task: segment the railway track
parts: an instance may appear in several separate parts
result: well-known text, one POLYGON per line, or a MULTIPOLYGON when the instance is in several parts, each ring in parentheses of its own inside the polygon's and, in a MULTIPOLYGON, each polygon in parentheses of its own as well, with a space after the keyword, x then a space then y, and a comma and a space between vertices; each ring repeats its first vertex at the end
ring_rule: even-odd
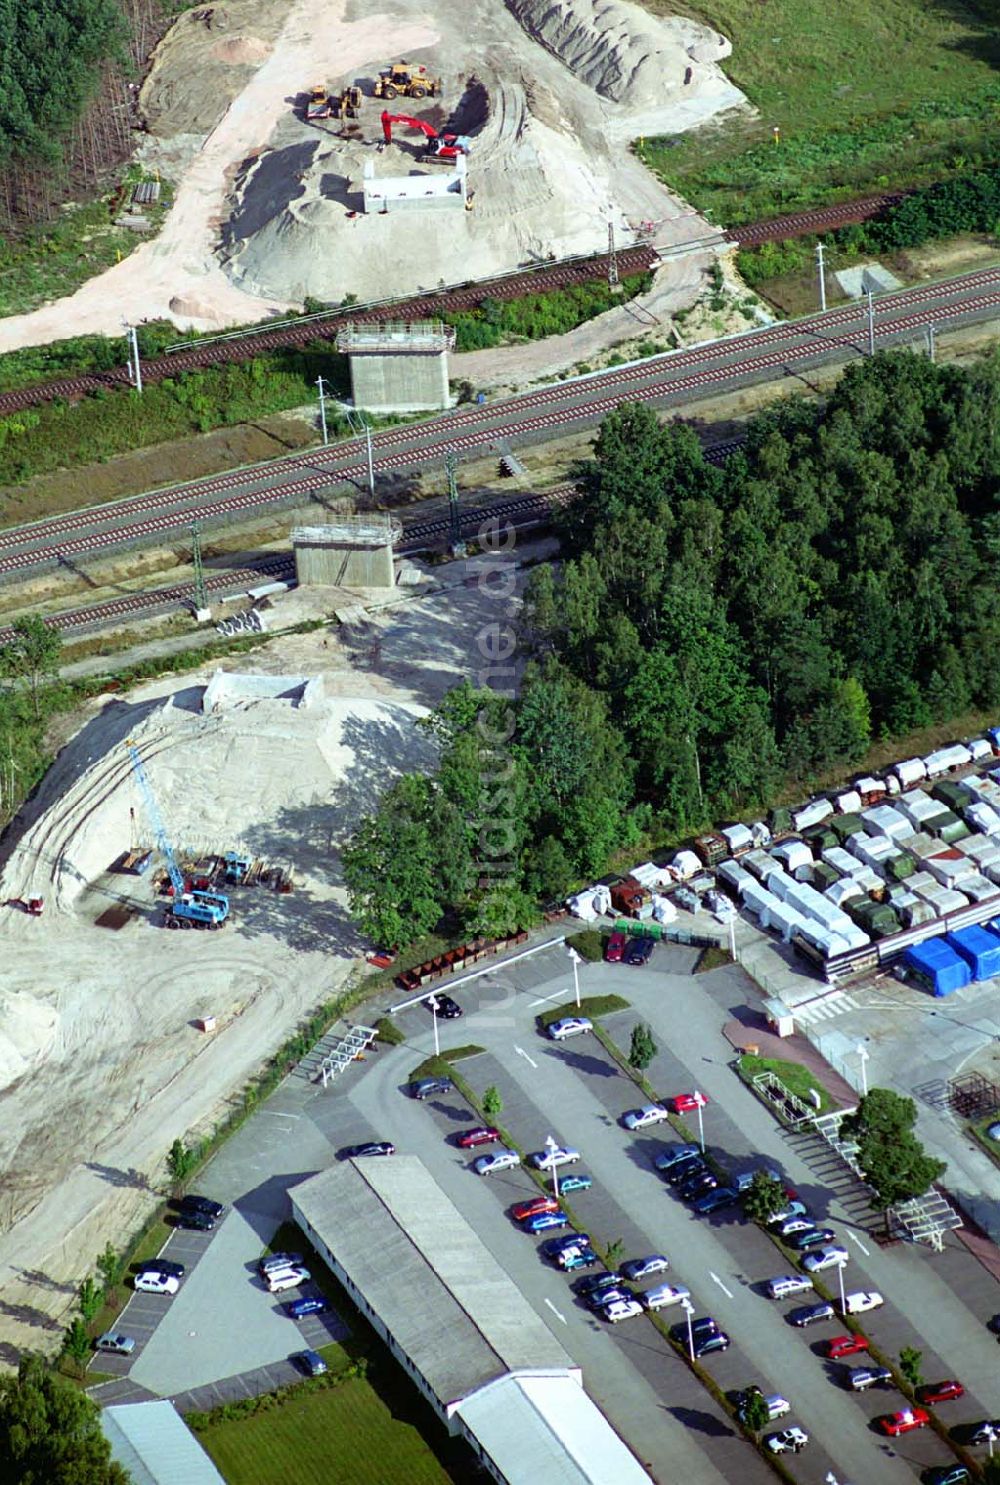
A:
MULTIPOLYGON (((491 280, 424 294, 402 300, 340 312, 268 329, 263 327, 150 359, 141 363, 143 382, 156 382, 191 369, 252 359, 264 351, 297 348, 316 340, 333 338, 339 328, 352 321, 373 321, 426 318, 474 307, 485 298, 504 300, 576 285, 608 277, 608 255, 599 255, 593 258, 552 264, 491 280)), ((128 369, 124 366, 101 372, 86 373, 0 394, 0 415, 59 398, 74 399, 102 389, 130 386, 128 369)), ((625 248, 616 254, 619 273, 624 276, 649 270, 657 260, 657 252, 648 246, 625 248)))
POLYGON ((828 207, 795 213, 769 220, 735 227, 726 231, 726 238, 744 248, 821 231, 827 231, 869 220, 903 201, 905 193, 884 193, 879 195, 828 207))

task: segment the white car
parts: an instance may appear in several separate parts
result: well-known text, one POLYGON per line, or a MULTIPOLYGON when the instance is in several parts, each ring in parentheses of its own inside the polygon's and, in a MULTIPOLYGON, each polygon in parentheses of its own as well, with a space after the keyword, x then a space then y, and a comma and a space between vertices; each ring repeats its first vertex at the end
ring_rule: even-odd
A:
POLYGON ((830 1246, 808 1254, 802 1259, 802 1267, 806 1272, 811 1273, 821 1272, 827 1269, 845 1265, 849 1260, 849 1254, 845 1248, 837 1246, 830 1246))
POLYGON ((653 1311, 673 1305, 690 1298, 690 1290, 683 1286, 664 1283, 641 1293, 639 1297, 646 1310, 653 1311))
POLYGON ((581 1157, 580 1152, 568 1147, 558 1147, 533 1153, 529 1158, 532 1165, 539 1170, 551 1170, 557 1167, 579 1161, 581 1157))
POLYGON ((765 1441, 766 1446, 771 1453, 778 1454, 789 1452, 798 1453, 809 1443, 809 1436, 803 1429, 794 1426, 768 1436, 765 1441))
POLYGON ((301 1266, 268 1271, 265 1280, 268 1290, 272 1294, 282 1293, 298 1287, 311 1277, 310 1271, 301 1266))
POLYGON ((486 1175, 520 1166, 520 1157, 518 1153, 506 1147, 502 1147, 497 1151, 477 1157, 473 1162, 472 1169, 480 1175, 486 1175))
POLYGON ((873 1291, 866 1292, 862 1291, 849 1294, 845 1297, 844 1313, 853 1315, 867 1312, 880 1307, 884 1304, 884 1298, 880 1293, 873 1291))
POLYGON ((546 1028, 548 1037, 553 1040, 559 1041, 575 1035, 592 1032, 593 1024, 591 1020, 585 1017, 566 1017, 550 1023, 546 1028))
POLYGON ((604 1318, 613 1324, 643 1314, 643 1306, 635 1300, 625 1299, 619 1299, 612 1302, 603 1308, 601 1312, 604 1318))
POLYGON ((801 1214, 796 1214, 780 1222, 773 1219, 771 1224, 781 1237, 788 1237, 798 1233, 808 1231, 816 1227, 816 1222, 801 1214))
POLYGON ((179 1288, 179 1281, 177 1277, 156 1272, 137 1273, 134 1278, 134 1287, 136 1291, 172 1296, 176 1294, 179 1288))
POLYGON ((637 1109, 627 1111, 622 1117, 622 1123, 627 1130, 633 1131, 642 1129, 667 1120, 669 1116, 667 1110, 658 1104, 649 1104, 637 1109))

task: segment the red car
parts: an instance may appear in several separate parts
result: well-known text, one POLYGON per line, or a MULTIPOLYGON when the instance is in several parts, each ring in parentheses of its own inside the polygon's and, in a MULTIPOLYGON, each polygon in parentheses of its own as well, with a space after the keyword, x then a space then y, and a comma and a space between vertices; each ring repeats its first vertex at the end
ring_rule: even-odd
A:
POLYGON ((826 1342, 825 1355, 831 1359, 840 1359, 868 1349, 868 1342, 866 1338, 860 1335, 840 1335, 832 1338, 826 1342))
POLYGON ((462 1133, 457 1140, 458 1147, 466 1149, 488 1144, 498 1141, 501 1137, 497 1129, 490 1127, 476 1127, 462 1133))
POLYGON ((697 1091, 678 1095, 669 1100, 674 1112, 678 1114, 695 1112, 698 1108, 707 1106, 709 1102, 706 1096, 697 1091))
POLYGON ((922 1403, 931 1405, 960 1398, 964 1395, 964 1386, 955 1379, 925 1385, 917 1389, 917 1395, 922 1403))
POLYGON ((610 934, 605 953, 605 961, 610 962, 618 962, 622 959, 627 940, 625 934, 620 932, 610 934))
POLYGON ((902 1434, 925 1426, 929 1421, 929 1416, 925 1410, 919 1407, 912 1407, 878 1418, 877 1423, 882 1432, 892 1437, 897 1437, 902 1434))
POLYGON ((521 1222, 533 1215, 545 1212, 556 1212, 559 1208, 559 1203, 553 1197, 540 1196, 514 1206, 511 1214, 515 1221, 521 1222))

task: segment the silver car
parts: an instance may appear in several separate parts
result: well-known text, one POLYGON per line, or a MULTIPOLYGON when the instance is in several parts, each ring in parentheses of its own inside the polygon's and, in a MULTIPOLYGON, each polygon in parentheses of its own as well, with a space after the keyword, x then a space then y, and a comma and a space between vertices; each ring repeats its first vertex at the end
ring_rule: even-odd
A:
POLYGON ((95 1344, 96 1351, 124 1355, 130 1355, 134 1352, 136 1344, 135 1339, 126 1335, 107 1331, 96 1339, 95 1344))
POLYGON ((517 1152, 506 1147, 502 1147, 497 1151, 477 1157, 473 1162, 472 1169, 480 1175, 487 1175, 520 1166, 520 1157, 517 1152))

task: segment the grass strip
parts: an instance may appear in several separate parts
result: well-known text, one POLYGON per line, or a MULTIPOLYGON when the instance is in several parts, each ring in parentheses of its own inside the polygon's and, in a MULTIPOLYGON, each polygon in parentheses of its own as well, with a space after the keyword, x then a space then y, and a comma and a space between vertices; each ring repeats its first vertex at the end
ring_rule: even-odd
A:
POLYGON ((630 1008, 630 1003, 619 995, 609 994, 600 996, 582 997, 578 1008, 574 1000, 540 1013, 536 1018, 536 1025, 543 1030, 557 1020, 569 1017, 587 1017, 591 1019, 630 1008))

